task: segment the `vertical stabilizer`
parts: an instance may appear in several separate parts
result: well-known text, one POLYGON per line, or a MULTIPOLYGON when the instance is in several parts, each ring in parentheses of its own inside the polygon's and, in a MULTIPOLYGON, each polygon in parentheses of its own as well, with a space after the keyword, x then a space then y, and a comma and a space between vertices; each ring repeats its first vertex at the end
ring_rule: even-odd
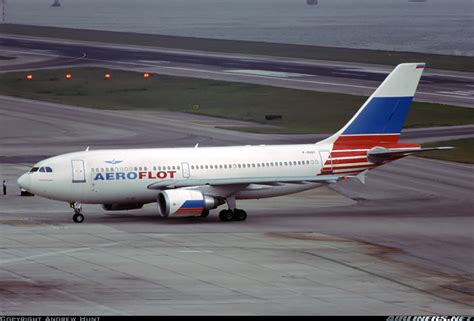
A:
POLYGON ((335 143, 340 137, 347 136, 352 137, 351 140, 371 135, 370 141, 374 141, 379 140, 384 142, 386 138, 392 142, 397 141, 400 134, 419 82, 425 65, 424 63, 405 63, 397 66, 368 99, 348 123, 340 130, 335 134, 324 141, 327 143, 335 143))

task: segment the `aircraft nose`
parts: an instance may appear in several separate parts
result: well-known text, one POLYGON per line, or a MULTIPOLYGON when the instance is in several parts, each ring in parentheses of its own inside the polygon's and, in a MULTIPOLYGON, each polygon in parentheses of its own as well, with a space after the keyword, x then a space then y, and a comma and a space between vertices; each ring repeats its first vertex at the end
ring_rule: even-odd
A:
POLYGON ((20 187, 26 190, 27 190, 30 188, 31 180, 29 173, 26 173, 24 174, 18 178, 17 182, 20 187))

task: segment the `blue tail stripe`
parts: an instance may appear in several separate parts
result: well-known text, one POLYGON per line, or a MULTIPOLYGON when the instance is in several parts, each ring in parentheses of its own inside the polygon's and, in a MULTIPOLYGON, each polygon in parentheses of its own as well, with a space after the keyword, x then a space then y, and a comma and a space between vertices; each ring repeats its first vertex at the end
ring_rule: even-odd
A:
POLYGON ((183 203, 183 204, 180 208, 184 209, 187 208, 203 208, 204 206, 204 200, 188 200, 183 203))
POLYGON ((343 134, 351 135, 358 134, 379 134, 400 133, 407 115, 408 111, 414 97, 373 97, 367 104, 361 112, 344 131, 343 134))

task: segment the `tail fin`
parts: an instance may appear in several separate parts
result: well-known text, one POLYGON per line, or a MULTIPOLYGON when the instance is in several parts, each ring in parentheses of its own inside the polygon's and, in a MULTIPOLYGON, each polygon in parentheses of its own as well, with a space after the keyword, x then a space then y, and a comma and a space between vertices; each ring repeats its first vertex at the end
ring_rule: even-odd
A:
POLYGON ((345 137, 344 142, 365 140, 364 137, 374 143, 385 142, 397 143, 404 123, 425 65, 424 63, 405 63, 398 65, 368 99, 348 123, 339 131, 324 141, 328 143, 334 143, 341 140, 340 138, 345 137))

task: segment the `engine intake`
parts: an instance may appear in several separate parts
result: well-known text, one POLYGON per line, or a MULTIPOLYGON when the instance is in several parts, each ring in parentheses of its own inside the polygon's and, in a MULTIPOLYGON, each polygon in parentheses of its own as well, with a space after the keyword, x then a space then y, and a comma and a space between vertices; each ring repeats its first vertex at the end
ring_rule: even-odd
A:
POLYGON ((220 205, 224 203, 224 201, 220 199, 202 194, 201 192, 192 190, 176 189, 178 190, 166 190, 159 193, 157 201, 157 206, 159 214, 164 217, 173 216, 200 216, 204 211, 216 208, 220 205))

